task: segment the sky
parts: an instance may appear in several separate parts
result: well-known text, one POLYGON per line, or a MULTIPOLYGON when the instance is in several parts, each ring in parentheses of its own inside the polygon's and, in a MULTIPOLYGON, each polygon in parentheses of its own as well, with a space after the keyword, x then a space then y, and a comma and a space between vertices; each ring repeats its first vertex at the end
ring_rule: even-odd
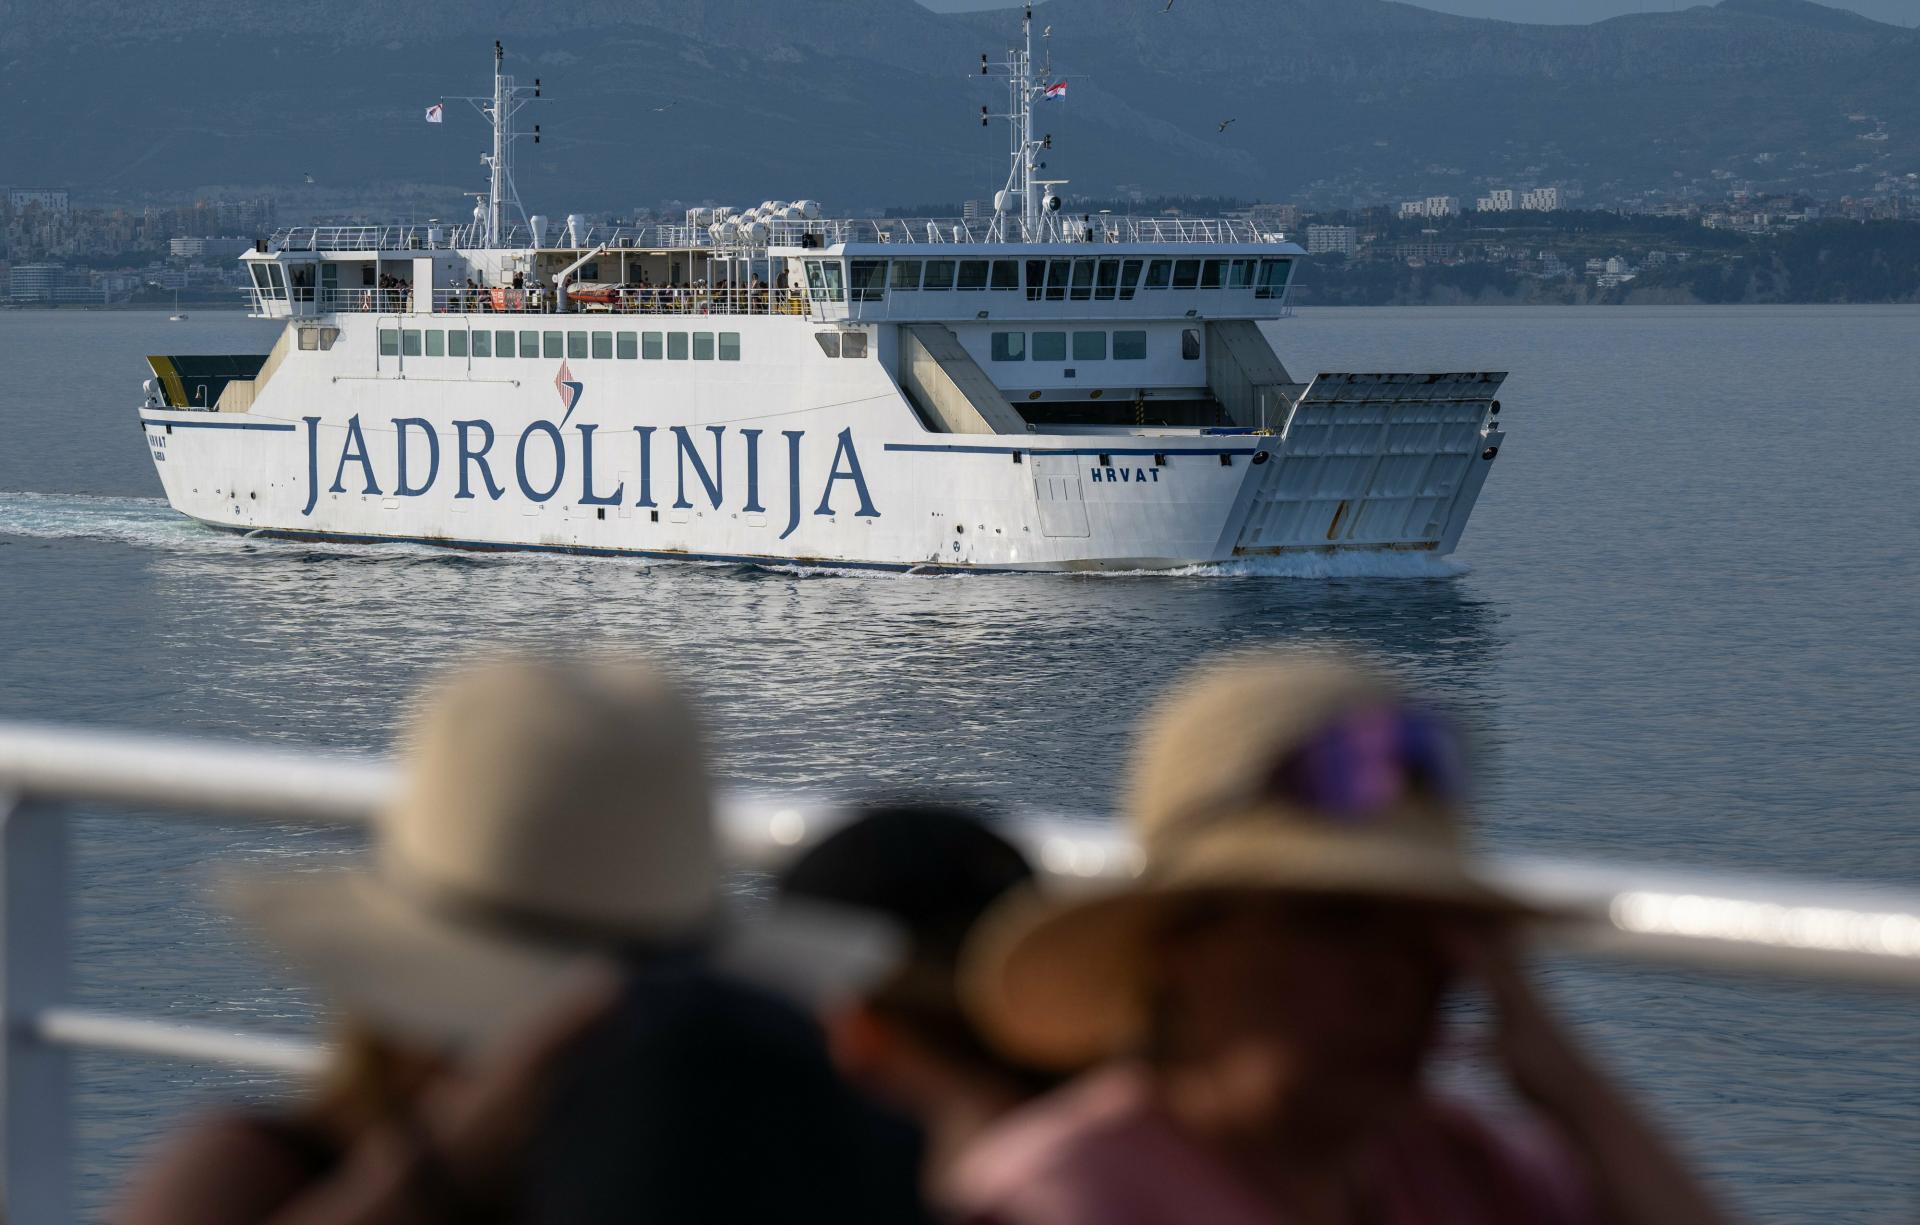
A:
MULTIPOLYGON (((1666 10, 1687 7, 1696 0, 1413 0, 1418 6, 1442 11, 1517 21, 1549 23, 1589 22, 1630 12, 1666 10)), ((1920 25, 1920 0, 1822 0, 1833 7, 1849 9, 1875 19, 1909 27, 1920 25)), ((1010 0, 920 0, 928 7, 943 11, 1011 7, 1010 0)), ((1205 0, 1188 0, 1195 4, 1205 0)))

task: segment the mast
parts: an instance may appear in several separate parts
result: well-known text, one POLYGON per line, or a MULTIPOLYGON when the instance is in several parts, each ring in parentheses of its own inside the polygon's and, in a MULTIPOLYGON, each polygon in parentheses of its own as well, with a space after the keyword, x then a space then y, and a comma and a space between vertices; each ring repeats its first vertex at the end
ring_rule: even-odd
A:
POLYGON ((537 77, 531 86, 519 86, 513 77, 504 73, 504 49, 497 39, 494 46, 493 90, 490 97, 465 97, 489 123, 492 133, 491 150, 481 158, 489 173, 489 186, 482 208, 484 230, 481 246, 497 249, 504 242, 506 230, 503 220, 516 214, 521 224, 528 224, 527 213, 518 195, 513 176, 514 141, 529 134, 537 145, 540 141, 540 125, 534 124, 530 133, 518 132, 515 122, 519 110, 541 97, 541 81, 537 77))
MULTIPOLYGON (((1033 15, 1031 3, 1024 8, 1021 46, 1009 49, 1005 60, 997 66, 1008 73, 1009 111, 1001 117, 1009 121, 1011 150, 1009 176, 1004 190, 1006 199, 1018 202, 1023 241, 1040 241, 1045 222, 1043 183, 1036 178, 1038 152, 1050 145, 1050 138, 1034 137, 1034 106, 1044 92, 1051 69, 1050 55, 1039 80, 1034 76, 1033 15)), ((996 237, 1005 240, 1007 211, 997 207, 993 228, 996 237)), ((981 66, 983 74, 990 70, 984 54, 981 66)), ((989 118, 986 107, 981 108, 983 125, 989 118)))

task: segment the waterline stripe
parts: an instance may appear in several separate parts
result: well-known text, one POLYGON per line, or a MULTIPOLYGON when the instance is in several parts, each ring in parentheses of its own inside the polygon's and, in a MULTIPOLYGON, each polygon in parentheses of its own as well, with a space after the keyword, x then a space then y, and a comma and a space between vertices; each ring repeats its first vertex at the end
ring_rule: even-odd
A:
POLYGON ((290 423, 231 422, 209 421, 186 421, 139 418, 143 426, 201 429, 229 429, 283 432, 292 432, 298 429, 297 425, 290 423))
POLYGON ((1163 455, 1169 457, 1188 456, 1251 455, 1259 448, 1165 448, 1157 449, 1101 447, 1087 448, 1056 448, 1004 447, 952 444, 923 444, 885 443, 882 449, 886 451, 979 454, 1028 454, 1038 456, 1088 456, 1111 455, 1146 456, 1163 455))

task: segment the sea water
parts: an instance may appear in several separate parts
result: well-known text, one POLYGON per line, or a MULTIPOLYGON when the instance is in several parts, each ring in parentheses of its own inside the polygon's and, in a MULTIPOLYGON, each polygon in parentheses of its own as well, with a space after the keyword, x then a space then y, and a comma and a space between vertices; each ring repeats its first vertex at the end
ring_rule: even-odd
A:
MULTIPOLYGON (((265 351, 272 326, 227 315, 0 312, 0 716, 373 751, 388 748, 415 685, 490 644, 644 651, 665 662, 704 699, 725 777, 748 787, 856 797, 954 795, 1105 819, 1118 803, 1129 736, 1144 705, 1185 667, 1216 652, 1304 641, 1341 643, 1383 657, 1473 723, 1482 745, 1481 840, 1502 850, 1920 886, 1920 482, 1920 310, 1911 308, 1305 310, 1271 330, 1293 370, 1510 370, 1501 422, 1510 432, 1456 558, 1262 562, 1159 575, 937 577, 248 541, 199 528, 167 509, 134 419, 146 353, 265 351)), ((1548 986, 1575 1025, 1749 1217, 1769 1221, 1905 1222, 1920 1215, 1920 996, 1799 981, 1551 960, 1548 986)), ((332 830, 89 816, 79 824, 74 895, 80 999, 152 1014, 282 1030, 311 1028, 318 1001, 211 902, 219 872, 316 869, 352 861, 357 841, 332 830)), ((150 1140, 197 1105, 279 1092, 278 1082, 184 1065, 89 1055, 81 1059, 82 1190, 97 1205, 150 1140)))

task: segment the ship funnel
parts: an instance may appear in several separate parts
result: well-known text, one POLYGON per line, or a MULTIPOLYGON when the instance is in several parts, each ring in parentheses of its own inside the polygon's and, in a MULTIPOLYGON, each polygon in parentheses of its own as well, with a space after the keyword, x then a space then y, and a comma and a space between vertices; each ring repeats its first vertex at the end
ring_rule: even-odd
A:
POLYGON ((534 214, 529 219, 529 225, 531 233, 531 246, 535 248, 545 247, 545 237, 548 218, 543 214, 534 214))

